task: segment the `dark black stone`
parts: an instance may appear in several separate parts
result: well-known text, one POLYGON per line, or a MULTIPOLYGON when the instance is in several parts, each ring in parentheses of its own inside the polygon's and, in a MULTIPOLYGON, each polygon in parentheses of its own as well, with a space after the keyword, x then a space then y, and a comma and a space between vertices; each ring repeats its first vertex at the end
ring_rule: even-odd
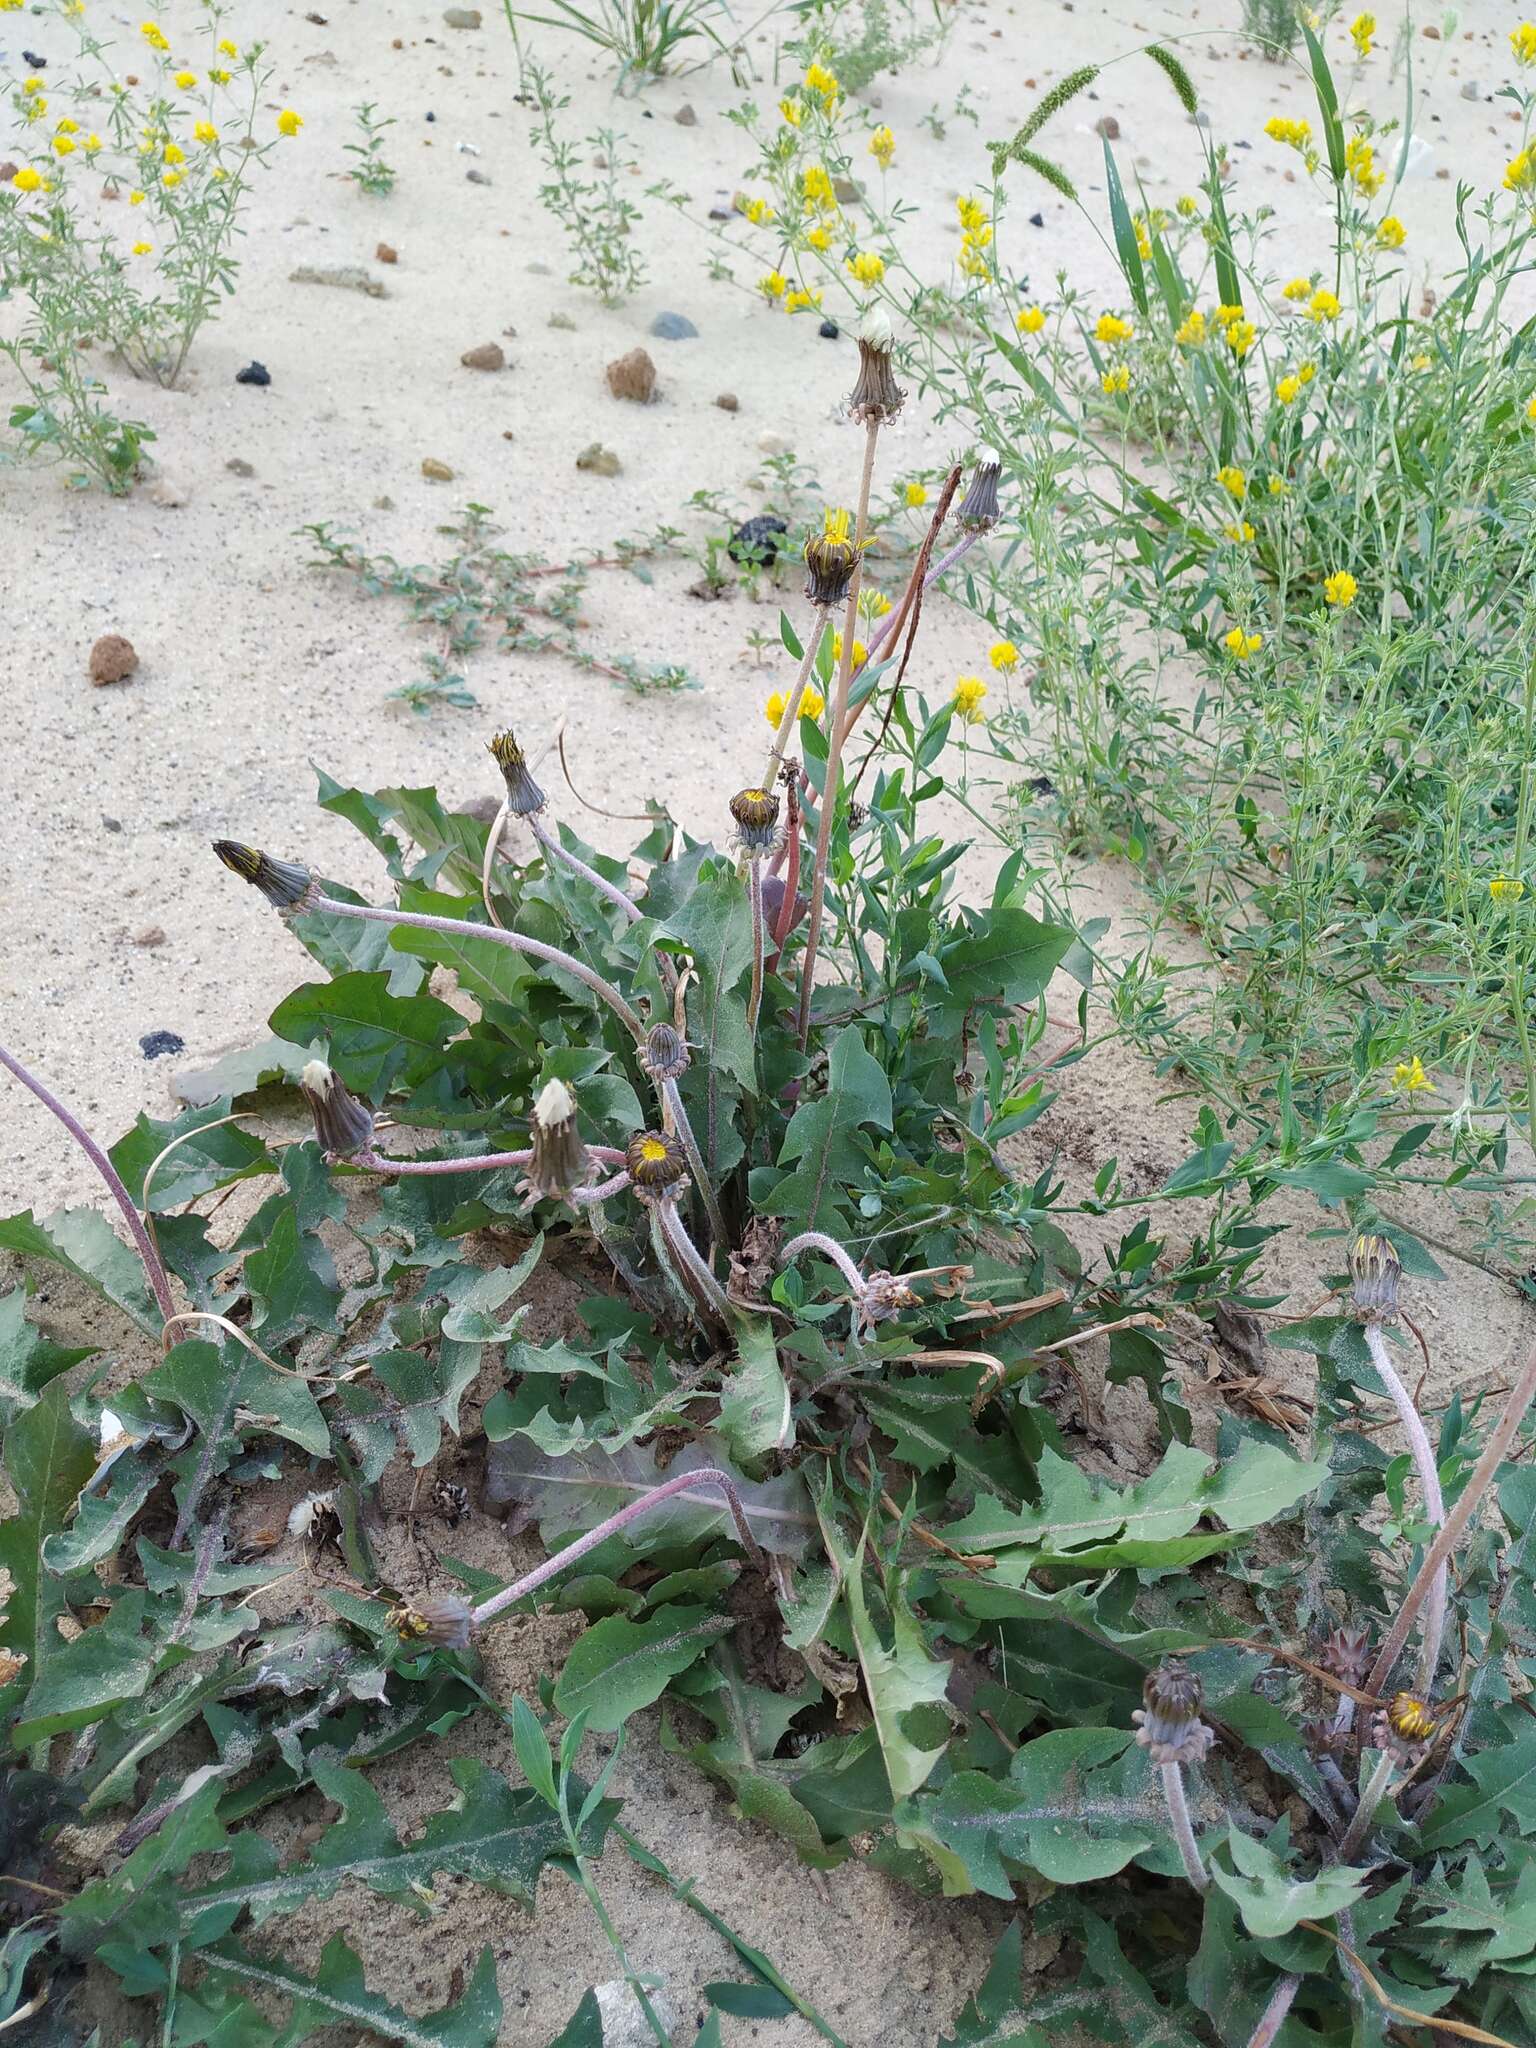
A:
POLYGON ((1045 224, 1044 220, 1043 213, 1037 211, 1029 217, 1029 224, 1034 227, 1043 228, 1045 224))
POLYGON ((435 123, 437 117, 434 112, 429 111, 425 115, 425 120, 429 123, 435 123))
POLYGON ((33 71, 40 71, 46 68, 47 60, 34 52, 23 50, 21 54, 26 65, 33 71))
POLYGON ((121 834, 124 828, 121 820, 103 813, 101 822, 104 830, 112 834, 121 834))
POLYGON ((165 1030, 158 1030, 147 1034, 139 1040, 140 1048, 146 1060, 152 1060, 162 1056, 178 1054, 185 1050, 185 1042, 178 1034, 165 1030))
POLYGON ((729 539, 727 551, 732 561, 771 567, 779 553, 779 538, 788 531, 787 523, 776 515, 764 514, 748 519, 729 539))
POLYGON ((235 381, 240 384, 261 387, 268 387, 272 381, 269 371, 260 361, 253 359, 247 366, 236 373, 235 381))
POLYGON ((825 318, 820 324, 818 331, 821 338, 832 339, 838 339, 840 331, 837 323, 829 318, 825 318))

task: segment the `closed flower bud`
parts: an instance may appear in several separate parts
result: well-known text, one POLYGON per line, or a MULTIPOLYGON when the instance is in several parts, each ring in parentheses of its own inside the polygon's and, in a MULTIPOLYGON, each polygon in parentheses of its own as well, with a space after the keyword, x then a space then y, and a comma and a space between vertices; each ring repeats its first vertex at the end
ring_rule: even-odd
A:
POLYGON ((1214 1739, 1214 1731, 1198 1718, 1204 1692, 1199 1679, 1180 1658, 1170 1658, 1160 1667, 1148 1673, 1143 1686, 1144 1707, 1133 1712, 1137 1743, 1148 1751, 1155 1762, 1185 1764, 1201 1762, 1214 1739))
POLYGON ((984 451, 957 514, 959 524, 968 530, 981 532, 988 531, 997 524, 1001 516, 999 489, 1001 465, 990 453, 984 451))
POLYGON ((1372 1323, 1391 1318, 1397 1312, 1399 1283, 1402 1269, 1399 1255, 1391 1242, 1378 1234, 1363 1234, 1356 1237, 1350 1249, 1349 1266, 1355 1311, 1362 1321, 1372 1323))
POLYGON ((687 1045, 679 1032, 669 1024, 659 1023, 651 1027, 639 1057, 640 1063, 648 1075, 658 1081, 677 1080, 687 1069, 691 1061, 687 1045))
POLYGON ((257 849, 235 842, 221 840, 213 843, 213 850, 226 867, 259 890, 270 904, 281 911, 305 908, 315 887, 309 870, 299 863, 278 860, 257 849))
POLYGON ((906 394, 896 383, 892 367, 892 327, 884 309, 876 304, 867 314, 858 337, 859 373, 849 403, 849 417, 859 424, 888 423, 897 419, 906 394))
POLYGON ((849 535, 849 515, 845 509, 826 513, 824 531, 807 541, 805 551, 807 568, 806 597, 815 606, 837 607, 846 601, 850 582, 859 560, 859 553, 849 535))
POLYGON ((506 783, 508 810, 515 815, 526 816, 540 812, 546 808, 547 799, 529 772, 523 751, 510 731, 495 734, 488 744, 506 783))
POLYGON ((1406 1692, 1397 1692, 1385 1712, 1394 1732, 1404 1741, 1426 1742, 1433 1738, 1439 1723, 1431 1706, 1406 1692))
POLYGON ((403 1642, 415 1642, 436 1648, 467 1649, 473 1633, 473 1611, 465 1601, 451 1596, 421 1600, 413 1607, 403 1606, 393 1612, 391 1619, 397 1634, 403 1642))
POLYGON ((312 1113, 317 1140, 326 1155, 346 1159, 370 1148, 374 1133, 374 1117, 371 1109, 354 1097, 323 1060, 311 1060, 303 1069, 300 1086, 312 1113))
POLYGON ((626 1150, 626 1166, 635 1189, 656 1195, 676 1188, 686 1173, 686 1157, 679 1143, 666 1134, 648 1131, 633 1136, 626 1150))
POLYGON ((738 792, 730 799, 729 808, 738 828, 738 834, 742 847, 751 854, 760 855, 772 850, 781 804, 776 791, 753 787, 738 792))
POLYGON ((587 1150, 578 1132, 575 1099, 562 1080, 551 1079, 536 1098, 530 1119, 533 1156, 527 1172, 527 1185, 540 1195, 550 1199, 565 1199, 574 1188, 585 1184, 588 1172, 587 1150))
POLYGON ((1370 1667, 1371 1657, 1369 1631, 1364 1629, 1354 1630, 1338 1628, 1331 1633, 1318 1656, 1319 1667, 1342 1683, 1356 1687, 1360 1685, 1370 1667))

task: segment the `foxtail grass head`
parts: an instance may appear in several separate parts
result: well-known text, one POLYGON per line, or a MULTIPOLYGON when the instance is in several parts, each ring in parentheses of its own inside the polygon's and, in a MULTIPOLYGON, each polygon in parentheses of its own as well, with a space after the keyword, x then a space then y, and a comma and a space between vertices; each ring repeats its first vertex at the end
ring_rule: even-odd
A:
POLYGON ((280 911, 304 910, 315 892, 315 886, 309 870, 300 863, 279 860, 258 849, 236 842, 221 840, 213 843, 213 849, 220 860, 229 870, 258 889, 269 903, 280 911))
POLYGON ((889 424, 899 416, 906 393, 896 382, 892 364, 893 332, 890 320, 883 307, 876 304, 866 313, 858 335, 859 373, 848 406, 849 417, 858 424, 889 424))
POLYGON ((534 1103, 530 1119, 532 1157, 526 1181, 536 1193, 548 1199, 565 1200, 574 1188, 584 1185, 588 1174, 588 1154, 577 1127, 577 1106, 573 1094, 561 1080, 554 1078, 547 1082, 534 1103))
POLYGON ((513 815, 526 816, 538 813, 547 808, 547 798, 530 774, 524 753, 512 732, 508 730, 495 734, 487 746, 502 773, 506 784, 508 809, 513 815))
POLYGON ((328 1156, 347 1159, 371 1148, 376 1121, 370 1108, 355 1097, 323 1060, 316 1059, 305 1064, 299 1085, 313 1116, 316 1136, 322 1151, 328 1156))
POLYGON ((956 516, 961 528, 973 532, 986 532, 996 526, 1001 516, 999 489, 1002 464, 990 451, 983 451, 956 516))
POLYGON ((837 607, 846 601, 850 584, 859 560, 859 551, 850 535, 850 514, 845 508, 827 510, 822 534, 811 536, 804 547, 807 570, 806 597, 814 606, 837 607))

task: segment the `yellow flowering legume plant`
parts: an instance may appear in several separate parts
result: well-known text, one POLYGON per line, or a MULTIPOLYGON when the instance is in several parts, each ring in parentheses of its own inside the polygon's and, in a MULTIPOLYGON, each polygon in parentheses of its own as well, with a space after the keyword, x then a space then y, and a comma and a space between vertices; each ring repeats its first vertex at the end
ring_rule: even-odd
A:
POLYGON ((116 413, 91 357, 105 349, 137 377, 171 386, 181 376, 197 334, 233 289, 238 269, 233 250, 250 181, 303 126, 299 113, 287 108, 263 126, 258 112, 269 74, 259 43, 242 48, 225 34, 219 0, 204 0, 196 30, 175 44, 153 18, 142 22, 132 43, 108 43, 77 0, 56 0, 47 13, 57 33, 74 37, 74 52, 47 79, 14 72, 5 83, 20 141, 17 173, 0 191, 0 281, 25 309, 19 332, 3 343, 28 392, 9 417, 26 453, 54 457, 119 494, 131 487, 150 430, 116 413))

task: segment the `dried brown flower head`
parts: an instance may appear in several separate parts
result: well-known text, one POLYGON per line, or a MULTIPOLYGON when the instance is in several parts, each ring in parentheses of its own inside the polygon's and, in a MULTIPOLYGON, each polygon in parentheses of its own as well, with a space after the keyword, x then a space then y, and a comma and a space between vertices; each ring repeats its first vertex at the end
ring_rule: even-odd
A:
POLYGON ((304 909, 315 888, 309 869, 298 863, 278 860, 257 849, 235 842, 221 840, 213 843, 213 849, 222 863, 241 878, 256 887, 270 904, 281 911, 304 909))
POLYGON ((403 1642, 417 1642, 433 1647, 461 1650, 469 1646, 473 1632, 473 1611, 464 1600, 448 1597, 424 1599, 413 1606, 403 1606, 395 1610, 390 1618, 397 1634, 403 1642))
POLYGON ((995 526, 1001 517, 999 490, 1001 467, 999 460, 985 452, 981 458, 956 516, 959 524, 967 530, 984 532, 995 526))
POLYGON ((375 1119, 370 1107, 356 1099, 323 1060, 308 1061, 301 1074, 300 1088, 309 1106, 321 1150, 329 1157, 348 1159, 372 1146, 375 1119))
POLYGON ((1155 1762, 1184 1764, 1202 1762, 1214 1738, 1214 1731, 1198 1717, 1204 1691, 1196 1674, 1179 1658, 1172 1658, 1147 1674, 1143 1689, 1143 1707, 1132 1714, 1137 1743, 1148 1751, 1155 1762))
POLYGON ((584 1184, 588 1173, 588 1154, 577 1128, 577 1104, 571 1092, 559 1078, 547 1082, 534 1103, 530 1119, 532 1157, 526 1177, 528 1188, 548 1199, 565 1199, 573 1189, 584 1184))
POLYGON ((846 601, 851 580, 859 561, 859 551, 849 534, 850 516, 846 509, 840 508, 826 512, 823 532, 810 538, 805 545, 805 558, 808 570, 805 593, 809 602, 816 606, 836 607, 846 601))
POLYGON ((892 365, 893 332, 889 318, 882 307, 875 305, 866 314, 858 336, 859 372, 848 406, 849 417, 858 424, 888 424, 899 416, 906 392, 896 383, 892 365))
POLYGON ((1345 1684, 1359 1687, 1369 1669, 1371 1658, 1369 1630, 1352 1630, 1340 1627, 1331 1633, 1318 1656, 1318 1664, 1333 1677, 1345 1684))
POLYGON ((508 810, 515 815, 526 816, 540 812, 546 808, 547 799, 530 774, 523 751, 511 731, 504 731, 494 735, 488 746, 506 782, 508 810))
POLYGON ((1349 1263, 1355 1312, 1363 1322, 1373 1323, 1389 1319, 1397 1313, 1401 1260, 1392 1242, 1381 1235, 1370 1233, 1357 1236, 1350 1247, 1349 1263))

